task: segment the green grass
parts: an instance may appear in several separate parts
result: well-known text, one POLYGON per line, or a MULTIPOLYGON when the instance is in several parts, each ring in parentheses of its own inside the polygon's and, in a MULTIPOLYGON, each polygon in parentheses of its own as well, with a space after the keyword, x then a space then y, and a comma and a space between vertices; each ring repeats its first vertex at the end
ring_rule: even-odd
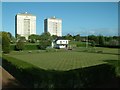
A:
POLYGON ((48 87, 48 88, 52 86, 51 85, 56 88, 57 87, 58 88, 62 86, 65 87, 72 87, 77 86, 77 88, 92 87, 102 85, 104 86, 104 84, 108 86, 112 86, 112 85, 117 83, 114 82, 113 77, 115 77, 115 80, 119 78, 120 76, 120 62, 118 59, 118 49, 104 48, 97 48, 99 47, 91 48, 84 48, 80 47, 72 50, 67 50, 61 49, 63 50, 58 50, 54 52, 50 50, 51 51, 46 52, 46 50, 31 50, 17 51, 13 51, 9 54, 3 54, 3 67, 11 73, 15 78, 21 82, 26 86, 30 87, 34 87, 35 84, 37 84, 39 88, 48 87), (104 51, 102 53, 98 53, 95 51, 100 51, 100 50, 104 51), (78 69, 76 70, 71 70, 73 69, 78 69), (110 85, 108 84, 110 81, 110 85), (114 65, 115 67, 115 68, 113 67, 114 65), (111 65, 106 65, 109 64, 111 65), (94 67, 89 67, 92 66, 94 67), (89 68, 84 68, 87 67, 89 68))
MULTIPOLYGON (((27 69, 30 68, 35 67, 35 66, 31 64, 24 61, 22 61, 20 60, 7 55, 2 55, 3 60, 7 60, 7 62, 9 62, 16 66, 17 66, 17 68, 27 69), (18 62, 18 60, 19 60, 19 61, 18 62)), ((5 62, 3 61, 2 61, 3 63, 5 62)))
MULTIPOLYGON (((46 70, 60 70, 64 71, 74 69, 87 67, 96 65, 106 63, 108 63, 104 61, 109 60, 118 60, 118 55, 114 55, 117 53, 117 49, 101 48, 96 48, 96 50, 102 49, 103 51, 108 53, 108 52, 113 54, 109 54, 95 53, 82 52, 74 51, 65 51, 51 52, 39 51, 39 53, 35 50, 34 50, 30 53, 27 52, 29 51, 17 52, 12 52, 6 56, 8 56, 13 57, 19 60, 21 60, 27 62, 31 64, 33 64, 33 65, 46 70)), ((81 50, 84 49, 86 48, 81 48, 81 50)))

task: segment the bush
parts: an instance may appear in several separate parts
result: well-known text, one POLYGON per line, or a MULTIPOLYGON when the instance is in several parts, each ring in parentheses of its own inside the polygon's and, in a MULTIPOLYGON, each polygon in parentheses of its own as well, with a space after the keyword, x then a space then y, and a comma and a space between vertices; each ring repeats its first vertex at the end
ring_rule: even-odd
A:
POLYGON ((40 40, 39 45, 39 49, 45 50, 47 47, 51 45, 51 42, 50 41, 40 40))
POLYGON ((15 49, 19 51, 24 49, 25 47, 25 45, 23 41, 19 40, 16 44, 15 48, 17 48, 15 49))

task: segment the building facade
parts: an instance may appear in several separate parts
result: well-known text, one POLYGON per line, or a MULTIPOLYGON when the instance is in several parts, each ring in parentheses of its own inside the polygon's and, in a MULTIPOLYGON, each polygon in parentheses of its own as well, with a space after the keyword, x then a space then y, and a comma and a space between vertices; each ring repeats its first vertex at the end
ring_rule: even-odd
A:
POLYGON ((52 48, 56 48, 60 49, 63 48, 67 48, 69 43, 69 40, 64 39, 61 37, 56 38, 58 39, 53 40, 52 44, 52 48))
POLYGON ((17 35, 23 36, 28 40, 29 35, 34 34, 36 34, 36 16, 32 15, 33 14, 28 14, 26 11, 25 13, 21 13, 16 15, 15 18, 15 35, 17 38, 17 35))
POLYGON ((45 19, 44 22, 44 32, 48 32, 52 35, 51 36, 53 35, 62 36, 62 19, 59 19, 54 16, 55 17, 45 19))

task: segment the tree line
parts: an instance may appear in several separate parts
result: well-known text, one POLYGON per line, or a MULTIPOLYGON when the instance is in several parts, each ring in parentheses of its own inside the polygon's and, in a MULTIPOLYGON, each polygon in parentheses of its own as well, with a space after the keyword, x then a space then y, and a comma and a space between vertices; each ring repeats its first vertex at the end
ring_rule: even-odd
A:
MULTIPOLYGON (((45 33, 43 33, 40 35, 33 34, 28 37, 28 40, 25 39, 25 37, 18 35, 17 34, 16 38, 13 36, 12 35, 10 32, 0 32, 0 46, 2 46, 2 51, 5 53, 9 53, 10 51, 10 44, 16 44, 16 50, 23 50, 23 49, 25 45, 25 43, 38 43, 39 45, 39 49, 46 49, 46 47, 51 46, 52 41, 56 39, 57 37, 58 36, 54 35, 51 36, 49 32, 45 33)), ((67 39, 71 41, 82 42, 87 42, 91 43, 91 46, 104 46, 102 47, 107 46, 120 46, 119 42, 120 40, 120 36, 107 36, 97 35, 99 36, 94 35, 84 36, 80 36, 80 34, 74 35, 69 34, 62 36, 63 39, 67 39)))

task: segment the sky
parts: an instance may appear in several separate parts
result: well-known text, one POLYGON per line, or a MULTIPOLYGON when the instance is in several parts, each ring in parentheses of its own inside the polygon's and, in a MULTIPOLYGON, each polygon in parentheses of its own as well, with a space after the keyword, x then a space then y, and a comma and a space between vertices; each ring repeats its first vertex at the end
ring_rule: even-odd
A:
POLYGON ((118 35, 118 3, 116 2, 2 2, 2 28, 4 31, 11 32, 13 36, 14 34, 15 36, 15 15, 18 13, 22 13, 26 12, 36 15, 37 20, 36 21, 36 30, 37 34, 40 34, 44 32, 44 19, 47 18, 54 16, 56 16, 56 18, 61 18, 62 20, 62 34, 65 35, 69 33, 69 34, 74 35, 79 34, 82 36, 94 34, 92 35, 100 35, 98 34, 109 36, 118 35))
MULTIPOLYGON (((17 0, 17 2, 31 2, 29 1, 34 2, 119 2, 119 0, 17 0)), ((16 2, 16 0, 0 0, 3 2, 16 2)))

